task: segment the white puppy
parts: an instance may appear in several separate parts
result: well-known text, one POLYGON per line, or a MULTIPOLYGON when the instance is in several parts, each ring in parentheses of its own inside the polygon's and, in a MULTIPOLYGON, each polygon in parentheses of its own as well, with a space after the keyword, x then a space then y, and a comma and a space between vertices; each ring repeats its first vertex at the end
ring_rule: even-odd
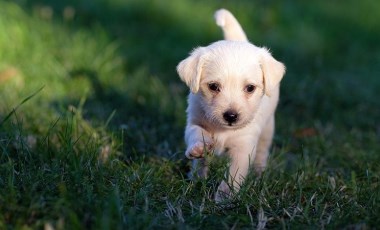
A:
POLYGON ((206 47, 200 47, 195 49, 188 58, 179 63, 177 70, 180 77, 188 86, 191 91, 188 98, 187 119, 187 125, 185 133, 185 140, 187 145, 186 156, 193 160, 193 171, 203 177, 207 176, 207 168, 204 157, 204 153, 214 150, 216 154, 227 153, 231 159, 227 181, 222 181, 214 198, 218 202, 232 195, 232 190, 238 191, 252 164, 259 175, 266 167, 268 155, 274 132, 274 113, 279 99, 279 84, 285 72, 285 66, 273 58, 266 48, 260 48, 248 42, 244 32, 235 18, 229 11, 222 9, 217 11, 215 15, 216 23, 223 29, 225 40, 216 42, 206 47))

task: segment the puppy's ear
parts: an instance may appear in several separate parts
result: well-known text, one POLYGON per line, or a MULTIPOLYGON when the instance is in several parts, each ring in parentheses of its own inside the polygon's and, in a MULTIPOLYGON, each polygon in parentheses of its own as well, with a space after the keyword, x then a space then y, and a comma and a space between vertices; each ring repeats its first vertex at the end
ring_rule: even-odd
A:
POLYGON ((268 97, 269 96, 271 95, 271 91, 279 84, 285 73, 285 68, 284 64, 274 59, 270 53, 266 48, 261 49, 263 50, 261 60, 261 67, 263 72, 264 78, 265 93, 268 97))
POLYGON ((184 81, 190 89, 192 93, 197 93, 199 89, 200 80, 205 60, 205 52, 206 48, 201 47, 196 49, 191 53, 189 57, 180 62, 177 67, 177 71, 182 81, 184 81))

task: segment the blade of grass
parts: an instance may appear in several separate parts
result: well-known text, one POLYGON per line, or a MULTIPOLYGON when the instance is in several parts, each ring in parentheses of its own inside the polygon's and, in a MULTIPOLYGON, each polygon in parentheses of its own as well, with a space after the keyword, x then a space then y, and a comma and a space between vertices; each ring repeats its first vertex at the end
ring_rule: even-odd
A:
POLYGON ((35 92, 29 96, 27 97, 23 100, 14 108, 13 109, 1 122, 0 125, 1 126, 16 112, 19 107, 31 99, 39 93, 45 86, 43 86, 35 92))

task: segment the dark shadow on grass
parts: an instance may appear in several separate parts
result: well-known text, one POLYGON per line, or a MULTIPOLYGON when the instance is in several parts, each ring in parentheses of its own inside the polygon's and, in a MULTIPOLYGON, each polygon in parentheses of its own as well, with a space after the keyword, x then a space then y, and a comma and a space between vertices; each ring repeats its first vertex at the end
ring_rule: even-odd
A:
MULTIPOLYGON (((125 67, 128 71, 124 76, 134 77, 132 73, 142 68, 148 68, 146 74, 156 76, 170 90, 171 85, 179 83, 175 70, 176 63, 189 51, 194 44, 190 34, 169 15, 161 15, 153 9, 148 12, 138 3, 134 3, 127 6, 118 7, 104 1, 45 1, 19 1, 20 5, 32 14, 39 14, 46 9, 53 10, 52 18, 47 20, 67 26, 73 31, 84 29, 91 29, 99 25, 106 30, 111 40, 116 40, 122 44, 117 53, 126 60, 125 67), (75 18, 69 22, 63 22, 62 14, 68 6, 75 10, 75 18)), ((138 154, 153 154, 158 153, 163 156, 169 156, 180 151, 183 147, 182 139, 184 117, 179 123, 175 104, 165 111, 165 107, 159 104, 161 95, 149 95, 142 103, 139 96, 139 89, 133 89, 133 93, 129 94, 110 87, 105 87, 96 71, 84 68, 79 68, 69 71, 70 78, 85 77, 90 81, 93 93, 87 97, 83 110, 86 118, 96 121, 105 121, 110 114, 116 110, 116 114, 111 121, 110 126, 114 130, 125 129, 125 136, 129 152, 138 152, 138 154)), ((71 98, 63 101, 55 102, 65 109, 68 105, 79 104, 71 98)), ((180 90, 173 97, 180 97, 185 103, 186 93, 185 86, 179 86, 180 90)), ((151 82, 142 82, 140 87, 151 84, 151 82)), ((183 108, 183 118, 185 113, 183 108)))
MULTIPOLYGON (((77 69, 70 72, 71 79, 80 77, 84 77, 90 80, 93 92, 86 100, 84 108, 84 117, 89 120, 102 124, 113 114, 109 127, 113 130, 122 130, 124 141, 124 152, 127 152, 128 157, 139 158, 145 155, 155 155, 167 158, 172 158, 177 159, 183 155, 181 154, 177 157, 176 153, 180 151, 182 138, 183 127, 179 125, 174 114, 167 111, 161 111, 160 104, 150 103, 148 106, 132 96, 114 89, 107 88, 99 81, 99 77, 96 71, 85 69, 77 69)), ((61 101, 59 103, 68 105, 78 103, 74 101, 61 101)))

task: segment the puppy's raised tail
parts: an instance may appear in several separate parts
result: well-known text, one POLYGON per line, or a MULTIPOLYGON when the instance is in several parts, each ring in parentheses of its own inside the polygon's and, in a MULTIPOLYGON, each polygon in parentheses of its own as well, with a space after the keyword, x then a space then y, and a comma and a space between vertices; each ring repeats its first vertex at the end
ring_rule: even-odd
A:
POLYGON ((226 40, 241 41, 248 41, 248 40, 241 26, 237 20, 233 15, 232 13, 225 9, 220 9, 216 11, 214 15, 215 19, 217 25, 222 28, 224 35, 224 39, 226 40))

